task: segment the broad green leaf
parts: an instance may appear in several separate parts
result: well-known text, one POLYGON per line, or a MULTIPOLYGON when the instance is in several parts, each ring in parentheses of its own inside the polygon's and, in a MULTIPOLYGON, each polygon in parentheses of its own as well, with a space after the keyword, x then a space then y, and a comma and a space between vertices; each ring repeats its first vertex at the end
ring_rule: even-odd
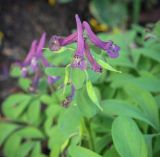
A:
POLYGON ((109 99, 111 100, 104 100, 102 103, 102 107, 104 112, 102 112, 106 115, 111 116, 127 116, 129 117, 138 119, 143 121, 149 124, 154 127, 155 127, 152 123, 152 122, 139 108, 134 106, 130 104, 128 103, 130 102, 119 100, 113 100, 109 99))
POLYGON ((160 62, 160 57, 159 50, 154 48, 155 47, 143 47, 145 48, 140 48, 136 49, 136 53, 138 53, 150 58, 155 60, 156 61, 160 62))
POLYGON ((69 153, 71 156, 72 157, 103 157, 98 154, 90 150, 80 146, 73 146, 73 145, 69 147, 69 153))
POLYGON ((68 137, 72 135, 73 133, 78 132, 78 128, 81 120, 81 117, 80 112, 78 106, 71 106, 60 115, 58 123, 59 129, 64 136, 68 137), (73 117, 74 114, 74 119, 73 117))
POLYGON ((22 138, 15 133, 14 133, 10 136, 9 137, 6 142, 4 146, 4 150, 3 148, 4 152, 4 155, 10 157, 16 157, 16 154, 19 150, 19 146, 20 148, 22 138))
POLYGON ((73 53, 75 49, 69 48, 70 47, 65 47, 59 50, 60 53, 54 53, 58 51, 51 51, 45 50, 44 54, 47 59, 50 63, 51 65, 53 64, 55 66, 62 66, 66 65, 70 63, 73 56, 73 53))
POLYGON ((87 91, 89 97, 98 108, 102 111, 103 111, 102 107, 100 105, 97 97, 93 86, 92 85, 91 81, 89 79, 86 83, 86 87, 87 91))
POLYGON ((9 135, 19 127, 18 125, 17 125, 6 123, 1 122, 0 125, 0 145, 4 144, 3 143, 9 135))
POLYGON ((26 127, 25 127, 17 131, 17 134, 21 137, 29 139, 36 138, 38 138, 43 139, 44 137, 43 133, 41 131, 34 127, 30 126, 26 127))
POLYGON ((116 118, 113 123, 112 128, 112 136, 114 145, 116 149, 120 155, 122 157, 147 157, 148 155, 147 147, 145 141, 145 140, 142 134, 136 124, 131 118, 121 116, 117 118, 116 118))
MULTIPOLYGON (((114 2, 114 3, 111 1, 101 0, 101 2, 100 4, 98 0, 92 0, 89 4, 90 11, 92 15, 96 18, 96 20, 103 24, 108 24, 103 26, 106 28, 104 29, 108 29, 108 25, 113 27, 117 27, 115 26, 120 25, 125 22, 125 20, 127 17, 127 9, 126 4, 128 3, 123 3, 123 4, 118 1, 114 2)), ((97 30, 99 28, 100 30, 99 24, 98 26, 96 25, 97 30)))
POLYGON ((60 131, 58 126, 57 126, 52 129, 52 133, 49 139, 48 144, 49 148, 51 149, 50 156, 53 157, 59 157, 59 155, 61 151, 61 147, 65 142, 67 140, 65 136, 64 138, 64 134, 60 131))
POLYGON ((71 80, 76 89, 78 89, 82 88, 83 85, 86 78, 84 71, 83 71, 78 68, 72 68, 71 71, 71 75, 70 73, 71 77, 71 80))
POLYGON ((59 67, 50 67, 45 69, 45 73, 50 76, 60 76, 64 75, 65 71, 65 68, 59 67))
POLYGON ((18 81, 19 86, 23 89, 23 90, 28 91, 29 88, 31 84, 31 80, 27 78, 24 78, 20 77, 18 81))
POLYGON ((151 135, 145 135, 144 138, 145 136, 145 140, 147 145, 148 153, 148 157, 153 157, 153 153, 152 148, 153 150, 152 145, 153 145, 152 142, 153 136, 151 135))
POLYGON ((19 66, 12 66, 11 68, 10 75, 13 77, 17 77, 21 76, 21 70, 19 66))
POLYGON ((39 123, 40 119, 41 106, 41 102, 37 99, 38 100, 33 100, 30 104, 27 111, 27 118, 29 123, 33 125, 37 125, 39 123))
POLYGON ((5 116, 9 118, 16 119, 18 118, 27 106, 30 101, 32 97, 31 96, 19 93, 20 94, 15 94, 10 96, 3 102, 2 106, 2 110, 5 116))
POLYGON ((41 157, 41 143, 39 142, 35 142, 34 147, 30 155, 30 157, 41 157))
POLYGON ((24 157, 28 156, 29 152, 31 151, 34 146, 34 142, 32 141, 28 141, 23 143, 20 145, 18 152, 17 150, 17 152, 15 157, 24 157))
POLYGON ((121 71, 119 71, 114 68, 110 65, 102 60, 98 60, 97 62, 105 69, 108 70, 121 73, 121 71))
POLYGON ((123 87, 125 83, 126 84, 133 84, 142 88, 151 92, 160 92, 160 80, 154 76, 152 76, 154 75, 150 76, 146 77, 148 76, 134 77, 133 75, 127 74, 113 74, 115 75, 111 74, 113 75, 110 77, 112 87, 116 88, 121 87, 123 87))
POLYGON ((150 121, 151 123, 152 121, 152 127, 153 125, 155 129, 159 130, 159 123, 160 125, 159 118, 158 107, 155 100, 152 95, 148 92, 136 86, 132 85, 127 85, 125 88, 125 90, 134 100, 135 101, 139 104, 139 106, 145 115, 150 121))
POLYGON ((83 88, 76 91, 76 102, 80 110, 82 115, 89 118, 93 117, 98 111, 98 107, 92 102, 88 95, 87 91, 85 87, 83 87, 83 88))
POLYGON ((114 146, 111 147, 111 148, 107 150, 103 156, 104 157, 120 157, 116 150, 114 146))

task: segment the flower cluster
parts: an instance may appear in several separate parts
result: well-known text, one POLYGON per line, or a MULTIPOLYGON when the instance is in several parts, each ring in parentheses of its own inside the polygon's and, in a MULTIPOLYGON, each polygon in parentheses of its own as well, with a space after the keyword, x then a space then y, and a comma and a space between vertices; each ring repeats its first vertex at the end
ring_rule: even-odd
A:
POLYGON ((103 41, 97 37, 95 33, 92 30, 89 24, 85 21, 82 23, 78 15, 75 15, 77 27, 77 31, 74 33, 65 38, 58 36, 55 35, 51 37, 50 41, 49 42, 49 47, 52 51, 56 51, 60 49, 63 45, 64 46, 68 45, 74 42, 77 42, 77 48, 74 55, 73 61, 71 65, 74 68, 79 68, 82 70, 86 69, 87 67, 87 62, 85 59, 85 55, 91 65, 93 70, 97 72, 101 72, 102 71, 102 67, 98 64, 90 52, 90 49, 84 37, 84 32, 85 30, 87 34, 90 41, 97 47, 103 49, 107 53, 109 57, 114 58, 118 57, 119 55, 120 47, 115 44, 111 41, 106 41, 108 42, 103 41))
MULTIPOLYGON (((22 76, 24 77, 28 77, 27 76, 30 71, 34 73, 34 78, 32 83, 32 87, 36 87, 38 84, 39 80, 41 77, 42 73, 41 68, 40 66, 49 67, 51 66, 48 62, 43 55, 43 52, 42 52, 46 42, 46 33, 43 33, 39 41, 35 40, 32 42, 31 47, 26 57, 22 63, 20 63, 22 76)), ((48 76, 48 83, 51 84, 58 80, 59 78, 60 77, 52 76, 48 76)))
MULTIPOLYGON (((63 45, 64 46, 71 44, 75 42, 77 43, 77 47, 73 57, 73 62, 72 60, 71 67, 74 68, 78 68, 84 71, 87 67, 87 59, 90 64, 95 72, 101 72, 102 68, 97 62, 92 55, 90 51, 90 49, 86 39, 84 36, 84 31, 85 31, 90 41, 97 47, 103 49, 107 53, 109 57, 114 58, 118 57, 119 55, 120 47, 115 44, 111 41, 107 41, 107 42, 103 41, 99 38, 96 35, 92 30, 89 24, 85 21, 82 23, 78 15, 75 15, 76 22, 77 26, 77 31, 74 33, 66 37, 64 37, 53 35, 49 41, 49 47, 52 51, 56 51, 60 49, 63 45)), ((53 66, 47 61, 43 55, 43 48, 45 47, 46 41, 46 33, 43 33, 39 41, 35 40, 32 42, 31 47, 26 57, 22 63, 20 63, 22 75, 23 77, 27 77, 29 72, 35 73, 34 74, 34 78, 32 84, 33 88, 37 86, 42 74, 41 66, 44 66, 45 68, 53 66)), ((52 84, 61 78, 58 76, 48 76, 48 84, 52 84)))

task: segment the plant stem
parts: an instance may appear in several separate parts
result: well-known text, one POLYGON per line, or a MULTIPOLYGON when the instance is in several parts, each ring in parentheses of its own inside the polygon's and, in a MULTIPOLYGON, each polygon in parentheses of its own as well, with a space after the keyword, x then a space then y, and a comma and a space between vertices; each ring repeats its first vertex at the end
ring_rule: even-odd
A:
POLYGON ((90 149, 92 149, 94 152, 95 148, 94 143, 93 136, 91 128, 90 121, 86 118, 84 119, 86 130, 87 130, 88 138, 89 145, 90 149))

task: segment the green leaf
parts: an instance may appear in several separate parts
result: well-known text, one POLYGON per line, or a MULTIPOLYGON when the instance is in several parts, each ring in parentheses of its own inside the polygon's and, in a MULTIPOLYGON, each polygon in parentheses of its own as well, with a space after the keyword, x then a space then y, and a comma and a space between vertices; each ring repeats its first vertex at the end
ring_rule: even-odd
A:
POLYGON ((29 153, 34 146, 34 142, 32 141, 28 141, 23 143, 20 145, 18 152, 17 150, 17 153, 15 157, 18 157, 16 156, 20 157, 24 157, 28 156, 29 153))
POLYGON ((10 123, 5 123, 1 122, 0 125, 0 145, 4 144, 3 143, 9 135, 19 127, 18 125, 8 124, 10 123))
POLYGON ((104 157, 120 157, 116 150, 114 146, 111 147, 111 148, 107 150, 103 156, 104 157))
POLYGON ((44 136, 41 131, 34 127, 30 126, 26 127, 25 127, 17 131, 17 134, 21 137, 30 139, 31 138, 40 138, 40 139, 44 138, 44 136))
POLYGON ((93 88, 91 81, 89 79, 86 83, 86 87, 88 95, 95 105, 102 111, 103 111, 103 110, 99 103, 98 99, 94 90, 94 86, 93 88))
POLYGON ((113 123, 112 128, 112 135, 114 144, 116 149, 120 155, 120 156, 125 157, 147 157, 148 155, 147 147, 145 141, 145 140, 142 134, 136 124, 133 120, 127 117, 119 116, 121 117, 116 118, 113 123))
POLYGON ((10 136, 9 137, 6 142, 4 146, 4 150, 3 148, 4 152, 4 155, 10 157, 16 157, 16 154, 19 150, 20 144, 21 146, 21 140, 23 140, 19 137, 21 136, 19 136, 15 133, 10 136))
POLYGON ((100 64, 104 69, 112 71, 121 73, 121 71, 119 71, 114 68, 110 65, 102 60, 99 60, 97 61, 99 65, 100 64))
POLYGON ((35 142, 34 147, 30 155, 30 157, 41 157, 42 156, 41 151, 41 146, 40 142, 35 142))
POLYGON ((20 94, 15 94, 10 96, 3 102, 2 106, 2 110, 5 116, 12 119, 17 119, 21 114, 24 110, 30 101, 31 100, 31 96, 19 93, 20 94))
POLYGON ((155 127, 149 117, 146 116, 139 108, 134 106, 130 104, 128 103, 130 102, 119 100, 115 100, 107 99, 109 100, 104 100, 102 103, 104 113, 103 111, 103 113, 108 116, 127 116, 129 117, 138 119, 143 121, 149 124, 154 127, 155 127))
POLYGON ((65 73, 65 68, 59 67, 50 67, 45 69, 45 73, 50 76, 63 76, 65 73))
POLYGON ((84 71, 81 70, 77 68, 72 68, 71 71, 71 78, 72 82, 76 89, 78 89, 82 88, 83 85, 86 78, 84 71))
POLYGON ((52 133, 49 139, 48 143, 50 150, 51 148, 50 156, 53 157, 59 157, 59 155, 61 151, 61 147, 65 142, 67 139, 68 138, 64 137, 64 134, 60 131, 58 126, 54 126, 56 127, 52 128, 52 133))
POLYGON ((159 49, 157 50, 156 48, 152 47, 142 47, 144 48, 139 48, 135 50, 135 52, 143 55, 146 57, 150 58, 156 61, 160 62, 160 58, 159 49))
POLYGON ((30 104, 27 111, 27 118, 30 124, 35 125, 37 125, 39 123, 40 119, 41 106, 41 102, 37 99, 38 100, 33 100, 30 104))
POLYGON ((68 137, 72 135, 73 133, 78 132, 78 128, 81 120, 81 116, 78 106, 71 106, 60 115, 58 123, 59 129, 64 136, 68 137), (74 114, 74 119, 73 117, 74 114))
POLYGON ((98 107, 93 103, 89 97, 86 89, 85 86, 83 88, 76 91, 76 102, 80 110, 82 115, 89 118, 93 117, 98 111, 98 107))
POLYGON ((19 86, 23 89, 23 90, 28 91, 29 88, 31 84, 31 80, 27 78, 24 78, 20 77, 18 81, 19 86))
POLYGON ((160 125, 159 118, 158 107, 155 100, 152 95, 148 92, 136 86, 132 85, 127 85, 125 88, 125 90, 134 100, 135 101, 139 104, 139 106, 145 115, 152 123, 152 124, 156 130, 159 130, 159 123, 160 125))
POLYGON ((19 66, 12 66, 11 68, 10 75, 13 77, 17 77, 21 76, 21 70, 19 66))
POLYGON ((73 146, 73 145, 69 147, 69 153, 71 156, 72 157, 103 157, 98 154, 90 150, 80 146, 73 146))
POLYGON ((112 87, 116 88, 123 87, 125 83, 126 84, 133 84, 151 92, 160 92, 160 80, 154 76, 152 75, 153 76, 148 76, 134 77, 133 75, 127 74, 113 74, 115 75, 111 74, 113 75, 110 77, 112 87))

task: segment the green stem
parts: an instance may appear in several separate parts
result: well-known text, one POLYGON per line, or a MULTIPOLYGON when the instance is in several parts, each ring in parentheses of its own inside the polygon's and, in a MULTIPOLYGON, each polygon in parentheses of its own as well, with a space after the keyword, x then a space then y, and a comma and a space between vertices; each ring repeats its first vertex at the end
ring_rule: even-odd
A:
POLYGON ((91 128, 90 121, 87 119, 83 120, 85 121, 85 125, 87 132, 88 136, 88 140, 90 149, 94 151, 95 149, 94 143, 93 136, 91 128))

